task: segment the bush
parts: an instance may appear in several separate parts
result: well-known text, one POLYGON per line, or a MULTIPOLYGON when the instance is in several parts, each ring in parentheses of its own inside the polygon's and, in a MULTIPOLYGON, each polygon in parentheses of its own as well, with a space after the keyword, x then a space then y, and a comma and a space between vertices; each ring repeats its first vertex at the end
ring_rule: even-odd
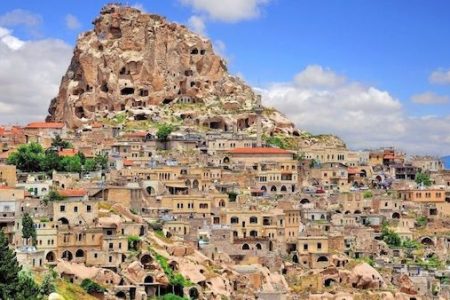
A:
POLYGON ((103 293, 107 291, 106 288, 103 287, 97 283, 89 279, 84 279, 81 283, 81 285, 80 285, 86 292, 90 294, 99 293, 103 293))
POLYGON ((128 236, 128 249, 136 251, 138 250, 137 248, 140 241, 140 237, 138 236, 130 235, 132 236, 128 236))
POLYGON ((382 229, 382 233, 381 238, 382 236, 383 241, 385 241, 389 246, 398 247, 402 245, 402 242, 400 237, 397 233, 392 230, 386 225, 384 224, 382 229))
POLYGON ((174 272, 169 265, 168 260, 167 258, 157 253, 153 250, 152 252, 154 256, 163 270, 166 275, 169 279, 170 284, 175 286, 178 285, 185 287, 188 287, 193 285, 193 283, 182 276, 182 275, 178 273, 174 273, 174 272))
POLYGON ((363 193, 363 198, 365 199, 374 197, 373 196, 373 195, 372 191, 366 191, 363 193))
POLYGON ((228 193, 229 201, 231 202, 235 202, 237 198, 238 194, 239 193, 234 192, 230 192, 228 193))

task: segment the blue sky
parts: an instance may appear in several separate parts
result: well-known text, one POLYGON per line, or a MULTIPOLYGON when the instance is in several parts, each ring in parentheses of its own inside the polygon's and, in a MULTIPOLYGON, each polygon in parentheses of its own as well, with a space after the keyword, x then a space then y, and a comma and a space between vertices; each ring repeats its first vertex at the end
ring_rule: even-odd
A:
MULTIPOLYGON (((381 144, 405 139, 405 143, 397 145, 408 148, 420 141, 407 138, 412 135, 429 136, 438 128, 449 124, 450 104, 450 1, 405 1, 310 0, 237 0, 221 1, 199 0, 142 0, 127 2, 143 8, 148 12, 160 14, 174 21, 187 24, 210 38, 228 60, 230 72, 241 75, 250 85, 261 89, 266 103, 278 107, 300 126, 315 133, 322 131, 336 132, 356 148, 370 147, 378 145, 351 140, 354 135, 361 140, 364 136, 381 144), (374 117, 378 114, 384 118, 389 111, 395 111, 391 118, 370 123, 374 130, 380 130, 380 124, 387 124, 386 131, 393 127, 398 137, 390 140, 380 134, 373 136, 366 131, 355 134, 350 128, 355 125, 328 127, 306 122, 304 112, 292 113, 292 106, 298 103, 312 110, 323 101, 336 101, 334 107, 337 115, 353 113, 336 121, 347 122, 353 117, 360 121, 374 117), (367 97, 367 102, 359 105, 364 112, 337 102, 336 95, 343 97, 367 97), (371 88, 388 93, 389 98, 372 100, 373 93, 367 93, 371 88), (317 84, 317 75, 322 79, 343 78, 339 84, 317 84), (417 118, 426 118, 427 129, 419 132, 417 118), (306 84, 295 79, 300 73, 314 81, 306 84), (306 90, 315 93, 307 99, 295 96, 306 90), (334 100, 317 98, 321 91, 331 94, 334 100), (355 94, 351 86, 360 85, 355 94), (401 128, 402 124, 394 124, 395 120, 408 126, 401 128), (373 109, 373 114, 369 115, 367 109, 373 109), (197 20, 197 24, 192 23, 193 16, 197 20), (378 105, 385 107, 378 112, 378 105), (290 106, 282 107, 289 102, 290 106), (307 66, 320 67, 315 69, 307 66)), ((106 1, 27 1, 3 1, 0 5, 0 26, 9 30, 11 35, 23 41, 61 40, 70 47, 74 45, 78 33, 91 29, 91 23, 106 1), (3 18, 19 9, 36 18, 35 23, 3 18), (72 25, 68 24, 68 15, 71 15, 72 25)), ((426 143, 436 143, 444 139, 444 144, 431 147, 415 147, 417 152, 429 151, 441 154, 450 152, 450 135, 443 130, 426 143)), ((328 112, 315 118, 325 118, 330 116, 328 112)))

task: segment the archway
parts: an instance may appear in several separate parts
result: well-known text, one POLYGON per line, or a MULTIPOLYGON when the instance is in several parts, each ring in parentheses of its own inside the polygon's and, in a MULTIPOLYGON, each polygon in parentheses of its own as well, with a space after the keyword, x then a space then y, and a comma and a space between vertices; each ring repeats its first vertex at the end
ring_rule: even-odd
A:
POLYGON ((286 186, 283 185, 281 188, 281 192, 287 192, 287 190, 286 186))
POLYGON ((73 259, 73 255, 70 251, 66 250, 62 253, 61 259, 62 258, 63 260, 70 261, 73 259))
POLYGON ((400 214, 398 212, 394 212, 392 215, 392 218, 397 219, 401 218, 400 217, 400 214))
POLYGON ((325 256, 320 256, 319 258, 318 256, 317 262, 328 262, 328 258, 325 256))
POLYGON ((257 250, 262 250, 262 247, 260 243, 258 243, 255 245, 257 250))
POLYGON ((142 256, 140 260, 141 264, 144 265, 144 268, 148 266, 152 261, 152 259, 150 255, 149 254, 146 254, 142 255, 142 256))
POLYGON ((332 278, 329 278, 324 281, 324 286, 327 287, 333 286, 336 282, 337 281, 332 278))
POLYGON ((75 254, 75 257, 79 258, 84 257, 84 251, 82 249, 78 249, 75 254))
POLYGON ((361 214, 361 211, 360 210, 356 210, 355 209, 354 214, 361 214))
POLYGON ((295 253, 292 257, 292 261, 295 263, 299 263, 299 260, 297 255, 295 253))
POLYGON ((59 219, 58 218, 58 222, 61 222, 61 224, 66 225, 70 224, 69 223, 68 219, 64 217, 63 217, 59 219))
POLYGON ((52 251, 51 251, 47 253, 46 258, 47 262, 54 262, 56 260, 56 256, 54 252, 52 251))
POLYGON ((116 297, 120 299, 126 299, 126 295, 125 292, 121 291, 120 290, 117 294, 116 292, 116 297))
POLYGON ((303 204, 309 204, 310 202, 310 200, 305 198, 304 198, 300 200, 300 203, 303 204))
POLYGON ((250 250, 250 246, 249 245, 245 243, 245 244, 242 245, 242 250, 250 250))
POLYGON ((199 293, 197 289, 198 288, 192 287, 189 291, 189 295, 190 299, 198 299, 199 297, 199 293))
POLYGON ((193 182, 193 189, 198 189, 199 187, 199 182, 196 178, 193 182))
POLYGON ((154 280, 152 276, 151 275, 147 275, 144 280, 145 285, 146 284, 150 284, 154 282, 154 280))
POLYGON ((272 186, 271 188, 271 192, 276 192, 277 190, 276 186, 272 186))
POLYGON ((154 195, 155 194, 155 190, 152 186, 148 186, 146 189, 147 193, 151 195, 154 195))
POLYGON ((434 246, 434 243, 432 239, 428 237, 425 237, 421 239, 421 243, 424 245, 429 246, 434 246))
POLYGON ((267 188, 264 186, 263 185, 260 189, 261 191, 266 192, 267 192, 267 188))

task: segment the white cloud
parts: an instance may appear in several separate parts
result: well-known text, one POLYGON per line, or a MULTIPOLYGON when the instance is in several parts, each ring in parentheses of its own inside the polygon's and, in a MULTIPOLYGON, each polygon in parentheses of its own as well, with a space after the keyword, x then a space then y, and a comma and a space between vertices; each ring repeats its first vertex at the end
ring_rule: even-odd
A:
POLYGON ((450 70, 439 69, 432 72, 429 77, 429 82, 433 84, 446 85, 450 84, 450 70))
POLYGON ((407 115, 400 101, 385 91, 350 80, 345 80, 343 76, 316 66, 310 66, 295 76, 292 82, 273 84, 265 89, 261 89, 264 104, 275 107, 285 114, 300 128, 316 134, 321 133, 328 133, 335 134, 342 138, 351 148, 360 149, 383 146, 395 146, 412 153, 420 153, 443 154, 450 149, 450 117, 435 117, 431 116, 415 118, 407 115))
POLYGON ((42 22, 42 17, 29 11, 20 9, 15 9, 0 16, 0 26, 12 27, 20 25, 24 25, 30 27, 39 26, 42 22))
POLYGON ((24 42, 21 40, 17 38, 12 35, 10 30, 6 29, 7 28, 0 27, 0 42, 7 46, 9 48, 13 50, 17 50, 18 49, 24 45, 24 42))
POLYGON ((81 26, 81 24, 77 17, 71 14, 67 14, 69 15, 66 15, 65 20, 67 28, 71 30, 76 30, 80 28, 81 26))
POLYGON ((2 91, 0 95, 0 119, 2 124, 18 122, 22 124, 32 120, 43 120, 46 116, 48 107, 51 99, 57 95, 60 81, 69 64, 72 52, 72 47, 60 40, 48 39, 33 41, 22 41, 11 35, 10 31, 0 27, 0 41, 0 90, 2 91), (18 40, 21 47, 16 47, 18 40), (9 37, 6 41, 4 37, 9 37), (15 42, 11 43, 15 38, 15 42))
POLYGON ((203 36, 206 36, 206 30, 205 32, 206 27, 203 18, 195 15, 193 16, 191 16, 188 20, 188 27, 193 31, 203 36))
POLYGON ((450 102, 450 97, 436 94, 433 92, 425 92, 420 94, 414 95, 410 98, 414 103, 421 104, 445 104, 450 102))
POLYGON ((346 80, 344 76, 341 76, 328 69, 325 69, 321 66, 315 65, 307 66, 305 70, 296 75, 294 80, 297 85, 301 87, 334 87, 343 84, 346 80))
POLYGON ((207 14, 208 17, 214 20, 228 22, 236 22, 255 18, 259 16, 261 12, 261 7, 269 2, 269 0, 231 0, 223 1, 201 0, 179 0, 182 4, 190 6, 196 11, 207 14))

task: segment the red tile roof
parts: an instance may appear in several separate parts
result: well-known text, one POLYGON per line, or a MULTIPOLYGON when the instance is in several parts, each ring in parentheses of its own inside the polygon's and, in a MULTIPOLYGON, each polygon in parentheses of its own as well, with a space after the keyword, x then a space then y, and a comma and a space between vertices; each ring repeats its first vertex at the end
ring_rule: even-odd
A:
POLYGON ((133 165, 133 161, 131 160, 124 160, 123 163, 124 166, 132 166, 133 165))
POLYGON ((87 191, 83 189, 66 189, 62 190, 58 190, 58 192, 61 196, 66 197, 85 197, 83 196, 87 195, 87 191))
POLYGON ((76 155, 78 152, 78 150, 74 149, 63 149, 58 152, 59 157, 60 156, 66 157, 68 156, 70 157, 76 155))
POLYGON ((348 170, 348 174, 359 174, 360 172, 359 168, 351 167, 349 167, 348 170))
POLYGON ((54 122, 31 122, 33 123, 29 123, 25 128, 30 129, 46 129, 50 128, 55 129, 61 129, 64 127, 64 123, 54 122))
POLYGON ((147 134, 147 132, 141 131, 139 132, 132 132, 125 135, 127 137, 145 137, 147 134))
POLYGON ((280 154, 288 154, 292 153, 288 151, 283 149, 277 148, 260 147, 257 147, 253 148, 236 148, 229 151, 230 153, 235 154, 261 154, 265 155, 280 154))

